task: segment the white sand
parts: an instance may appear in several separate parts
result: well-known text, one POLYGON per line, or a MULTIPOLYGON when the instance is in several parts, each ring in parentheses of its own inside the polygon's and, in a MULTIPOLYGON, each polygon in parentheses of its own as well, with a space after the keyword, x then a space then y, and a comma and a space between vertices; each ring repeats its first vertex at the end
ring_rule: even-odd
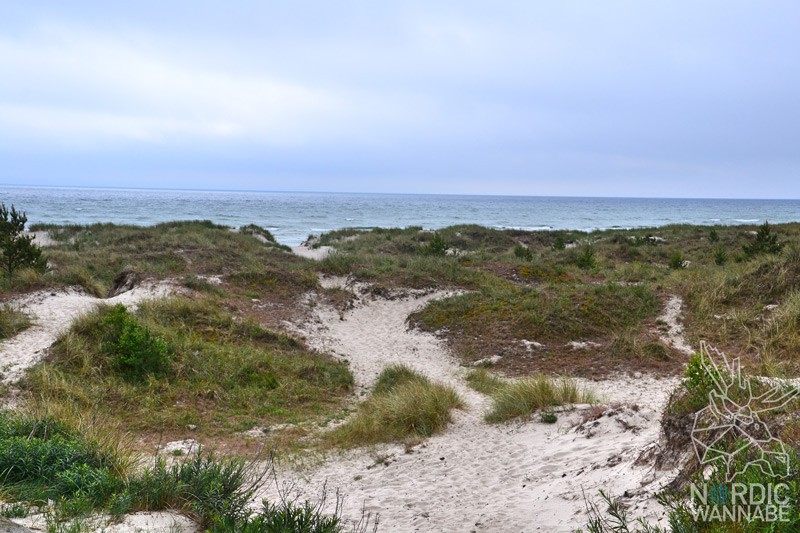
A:
POLYGON ((38 291, 10 301, 9 304, 26 313, 34 320, 34 324, 14 337, 0 343, 0 383, 13 383, 19 380, 26 369, 37 363, 62 331, 66 330, 78 316, 91 310, 100 303, 114 304, 121 303, 129 307, 134 307, 143 299, 166 296, 176 290, 173 282, 146 282, 131 290, 109 299, 102 299, 91 296, 77 288, 62 289, 54 291, 38 291))
MULTIPOLYGON (((624 500, 631 508, 632 515, 659 518, 662 510, 651 496, 673 476, 672 472, 654 473, 650 465, 636 466, 635 461, 658 441, 660 414, 678 380, 647 377, 636 379, 628 377, 586 384, 610 402, 625 404, 596 421, 577 428, 582 412, 563 413, 555 426, 535 422, 489 425, 481 419, 490 404, 487 398, 467 388, 462 378, 466 372, 449 353, 443 341, 428 333, 407 329, 406 316, 445 293, 424 294, 415 292, 404 298, 387 300, 362 295, 357 307, 344 313, 318 305, 314 306, 315 321, 302 327, 310 345, 348 359, 362 395, 388 363, 404 363, 431 378, 452 385, 466 401, 468 410, 456 413, 450 429, 407 454, 399 445, 388 445, 331 456, 323 465, 299 474, 288 465, 278 466, 278 480, 293 480, 296 494, 315 501, 326 482, 329 491, 339 490, 346 496, 343 512, 348 519, 359 519, 362 503, 370 513, 380 513, 383 531, 571 531, 585 525, 584 493, 593 498, 602 487, 615 496, 630 495, 624 500), (388 457, 389 466, 375 465, 375 457, 388 457)), ((278 486, 266 487, 262 496, 277 499, 278 486)))
POLYGON ((292 247, 292 252, 299 256, 318 261, 323 259, 333 252, 333 248, 329 246, 321 246, 314 248, 305 244, 301 244, 300 246, 292 247))
MULTIPOLYGON (((192 533, 199 532, 200 528, 190 519, 177 513, 166 511, 161 512, 141 512, 124 516, 119 523, 115 523, 113 519, 107 516, 99 515, 82 519, 81 523, 82 527, 81 531, 93 531, 105 533, 192 533)), ((17 523, 28 528, 33 531, 47 531, 47 522, 44 514, 34 514, 27 517, 13 520, 17 523)))
POLYGON ((689 345, 684 336, 683 326, 679 322, 682 315, 683 305, 683 301, 678 295, 673 295, 668 300, 662 313, 658 318, 661 321, 666 324, 666 331, 660 335, 661 340, 670 346, 687 355, 693 354, 696 351, 689 345))
POLYGON ((48 231, 41 231, 35 232, 25 231, 24 233, 25 235, 33 237, 33 243, 41 247, 55 246, 59 242, 51 237, 48 231))

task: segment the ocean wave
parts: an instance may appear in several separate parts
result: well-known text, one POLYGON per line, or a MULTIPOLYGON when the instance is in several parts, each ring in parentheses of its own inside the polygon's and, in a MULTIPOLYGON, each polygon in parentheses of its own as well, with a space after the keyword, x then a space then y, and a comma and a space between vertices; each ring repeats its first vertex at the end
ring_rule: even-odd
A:
POLYGON ((759 222, 760 219, 756 218, 757 219, 734 219, 735 222, 746 223, 750 223, 759 222))

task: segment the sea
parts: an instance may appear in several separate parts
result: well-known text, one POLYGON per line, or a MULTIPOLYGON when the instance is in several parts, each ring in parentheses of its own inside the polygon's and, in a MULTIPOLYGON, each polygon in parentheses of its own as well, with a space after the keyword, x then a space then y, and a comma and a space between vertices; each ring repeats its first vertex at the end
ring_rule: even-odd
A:
POLYGON ((147 225, 176 220, 210 220, 220 224, 238 226, 254 223, 269 229, 280 243, 296 246, 311 236, 339 228, 360 228, 421 226, 426 229, 435 229, 458 224, 476 224, 496 228, 516 228, 528 230, 548 230, 559 229, 582 230, 655 227, 672 224, 726 225, 772 223, 800 221, 800 200, 621 198, 450 195, 227 191, 5 186, 0 186, 0 202, 26 212, 29 223, 84 224, 107 222, 122 224, 147 225))

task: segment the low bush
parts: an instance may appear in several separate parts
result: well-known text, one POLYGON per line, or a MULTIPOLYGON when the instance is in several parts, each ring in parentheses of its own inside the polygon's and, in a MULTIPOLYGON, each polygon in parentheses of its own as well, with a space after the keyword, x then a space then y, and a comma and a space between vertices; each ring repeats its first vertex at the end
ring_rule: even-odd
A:
POLYGON ((585 245, 580 249, 575 258, 575 264, 580 268, 584 270, 596 269, 597 265, 595 250, 592 245, 585 245))
POLYGON ((528 247, 520 245, 517 245, 514 249, 514 256, 525 261, 532 261, 534 256, 532 251, 528 247))
POLYGON ((113 365, 121 375, 128 379, 141 381, 148 375, 160 376, 166 373, 170 366, 171 356, 169 348, 164 340, 152 334, 150 330, 139 323, 122 304, 117 304, 109 310, 103 319, 103 325, 107 327, 103 347, 113 359, 113 365))
POLYGON ((744 253, 749 258, 762 254, 779 254, 782 250, 784 245, 778 241, 778 236, 772 233, 771 227, 767 220, 758 229, 754 238, 751 242, 743 246, 744 253))
POLYGON ((682 253, 678 251, 674 251, 670 256, 668 264, 670 269, 676 270, 684 268, 686 264, 682 253))
POLYGON ((466 377, 466 380, 470 388, 484 394, 491 395, 507 384, 505 380, 491 373, 487 370, 483 368, 479 368, 470 372, 466 377))
POLYGON ((420 248, 420 252, 422 255, 435 256, 445 256, 449 246, 447 242, 438 232, 435 232, 430 240, 420 248))

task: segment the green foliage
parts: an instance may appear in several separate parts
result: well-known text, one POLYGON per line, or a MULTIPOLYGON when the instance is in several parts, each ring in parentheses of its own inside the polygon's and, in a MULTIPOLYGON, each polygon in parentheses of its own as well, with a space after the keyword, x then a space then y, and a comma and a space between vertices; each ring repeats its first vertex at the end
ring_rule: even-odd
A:
POLYGON ((490 395, 494 393, 506 385, 506 381, 503 379, 491 373, 484 368, 479 368, 472 371, 466 376, 466 380, 470 388, 479 392, 490 395))
POLYGON ((104 348, 113 358, 113 364, 119 373, 129 379, 142 381, 148 375, 160 376, 166 373, 170 369, 171 355, 167 343, 162 339, 152 334, 149 329, 139 323, 134 316, 129 313, 123 304, 118 304, 111 308, 103 320, 103 324, 107 329, 104 348))
POLYGON ((395 364, 384 369, 379 376, 373 390, 374 394, 385 394, 395 390, 398 386, 408 383, 421 383, 425 384, 429 383, 427 378, 403 365, 395 364))
POLYGON ((594 285, 590 286, 564 284, 558 286, 558 291, 544 291, 532 288, 503 285, 488 285, 481 290, 431 302, 427 307, 413 317, 427 330, 434 331, 444 328, 457 333, 465 332, 472 337, 494 338, 501 331, 518 339, 536 339, 541 342, 566 343, 576 339, 590 339, 615 333, 634 327, 639 327, 645 319, 655 315, 659 307, 658 299, 651 288, 644 286, 622 286, 615 284, 594 285))
POLYGON ((553 250, 564 250, 566 247, 566 243, 564 237, 561 235, 557 235, 554 239, 552 244, 551 246, 553 250))
POLYGON ((257 425, 296 422, 328 415, 339 407, 353 386, 353 378, 346 365, 327 356, 306 350, 297 340, 265 329, 251 320, 238 319, 223 307, 221 302, 211 297, 190 299, 179 297, 141 302, 135 315, 112 307, 101 308, 80 318, 53 345, 50 359, 31 370, 26 380, 26 388, 38 402, 53 405, 101 406, 105 416, 134 432, 155 432, 184 430, 187 424, 197 425, 196 434, 222 438, 257 425), (169 355, 166 366, 149 362, 162 363, 164 353, 169 355), (162 370, 146 374, 145 369, 162 370), (131 372, 143 378, 132 379, 131 372))
POLYGON ((718 233, 715 228, 712 228, 709 232, 708 238, 709 242, 714 243, 718 242, 719 241, 719 237, 718 233))
POLYGON ((533 253, 528 247, 521 245, 517 245, 514 249, 514 256, 525 261, 532 261, 534 257, 533 253))
POLYGON ((683 383, 684 395, 674 402, 669 409, 678 414, 695 413, 707 405, 709 401, 709 393, 715 389, 715 380, 720 380, 722 377, 714 367, 708 364, 708 354, 702 350, 691 355, 685 371, 685 379, 683 383))
POLYGON ((556 423, 558 419, 557 414, 551 411, 542 411, 540 414, 540 419, 542 423, 551 424, 556 423))
MULTIPOLYGON (((586 504, 588 519, 586 526, 588 533, 669 533, 664 529, 657 526, 651 526, 641 519, 637 520, 635 524, 631 524, 627 512, 626 507, 603 490, 599 490, 603 511, 596 502, 587 499, 586 504)), ((694 532, 694 529, 672 529, 673 533, 687 533, 694 532)))
POLYGON ((23 234, 27 218, 24 212, 17 211, 13 205, 8 209, 4 204, 0 204, 0 266, 8 276, 22 268, 29 268, 39 272, 47 271, 47 261, 39 247, 33 243, 33 237, 23 234))
POLYGON ((726 249, 722 247, 717 247, 714 252, 714 261, 717 266, 723 266, 727 263, 728 259, 728 254, 726 249))
POLYGON ((683 255, 680 251, 673 251, 670 257, 668 265, 670 269, 676 270, 681 269, 685 267, 685 261, 683 255))
POLYGON ((11 337, 30 326, 31 322, 27 315, 7 304, 3 304, 0 308, 0 340, 6 339, 11 337))
POLYGON ((91 501, 93 505, 102 505, 120 486, 121 458, 93 442, 87 440, 52 419, 36 419, 0 410, 0 490, 12 500, 39 502, 49 500, 69 500, 80 498, 91 501))
POLYGON ((542 408, 549 408, 567 404, 584 403, 591 403, 596 400, 591 392, 580 389, 574 380, 567 378, 554 379, 543 375, 536 375, 531 377, 509 382, 499 388, 492 393, 493 402, 492 409, 484 416, 487 422, 496 423, 529 416, 542 408))
POLYGON ((439 232, 435 232, 430 240, 425 245, 420 248, 420 252, 422 255, 433 256, 445 256, 449 246, 447 242, 439 232))
POLYGON ((327 437, 332 444, 342 447, 348 447, 396 441, 408 438, 428 437, 441 431, 450 422, 452 409, 463 407, 463 401, 452 388, 436 383, 432 383, 425 377, 409 369, 399 366, 393 366, 385 370, 379 378, 376 389, 367 401, 361 404, 357 413, 344 424, 333 430, 327 437))
POLYGON ((591 245, 584 245, 577 254, 575 260, 575 264, 580 268, 586 270, 596 269, 597 263, 595 255, 595 248, 591 245))
POLYGON ((764 254, 778 254, 782 251, 784 244, 778 241, 778 236, 772 233, 770 224, 766 220, 758 229, 754 238, 751 242, 743 246, 743 250, 747 258, 751 258, 757 255, 764 254))
POLYGON ((313 505, 307 501, 300 503, 294 503, 286 501, 275 504, 266 501, 262 502, 263 507, 257 514, 238 520, 226 517, 215 521, 211 528, 211 533, 337 533, 344 530, 344 525, 340 516, 323 514, 321 504, 313 505))

